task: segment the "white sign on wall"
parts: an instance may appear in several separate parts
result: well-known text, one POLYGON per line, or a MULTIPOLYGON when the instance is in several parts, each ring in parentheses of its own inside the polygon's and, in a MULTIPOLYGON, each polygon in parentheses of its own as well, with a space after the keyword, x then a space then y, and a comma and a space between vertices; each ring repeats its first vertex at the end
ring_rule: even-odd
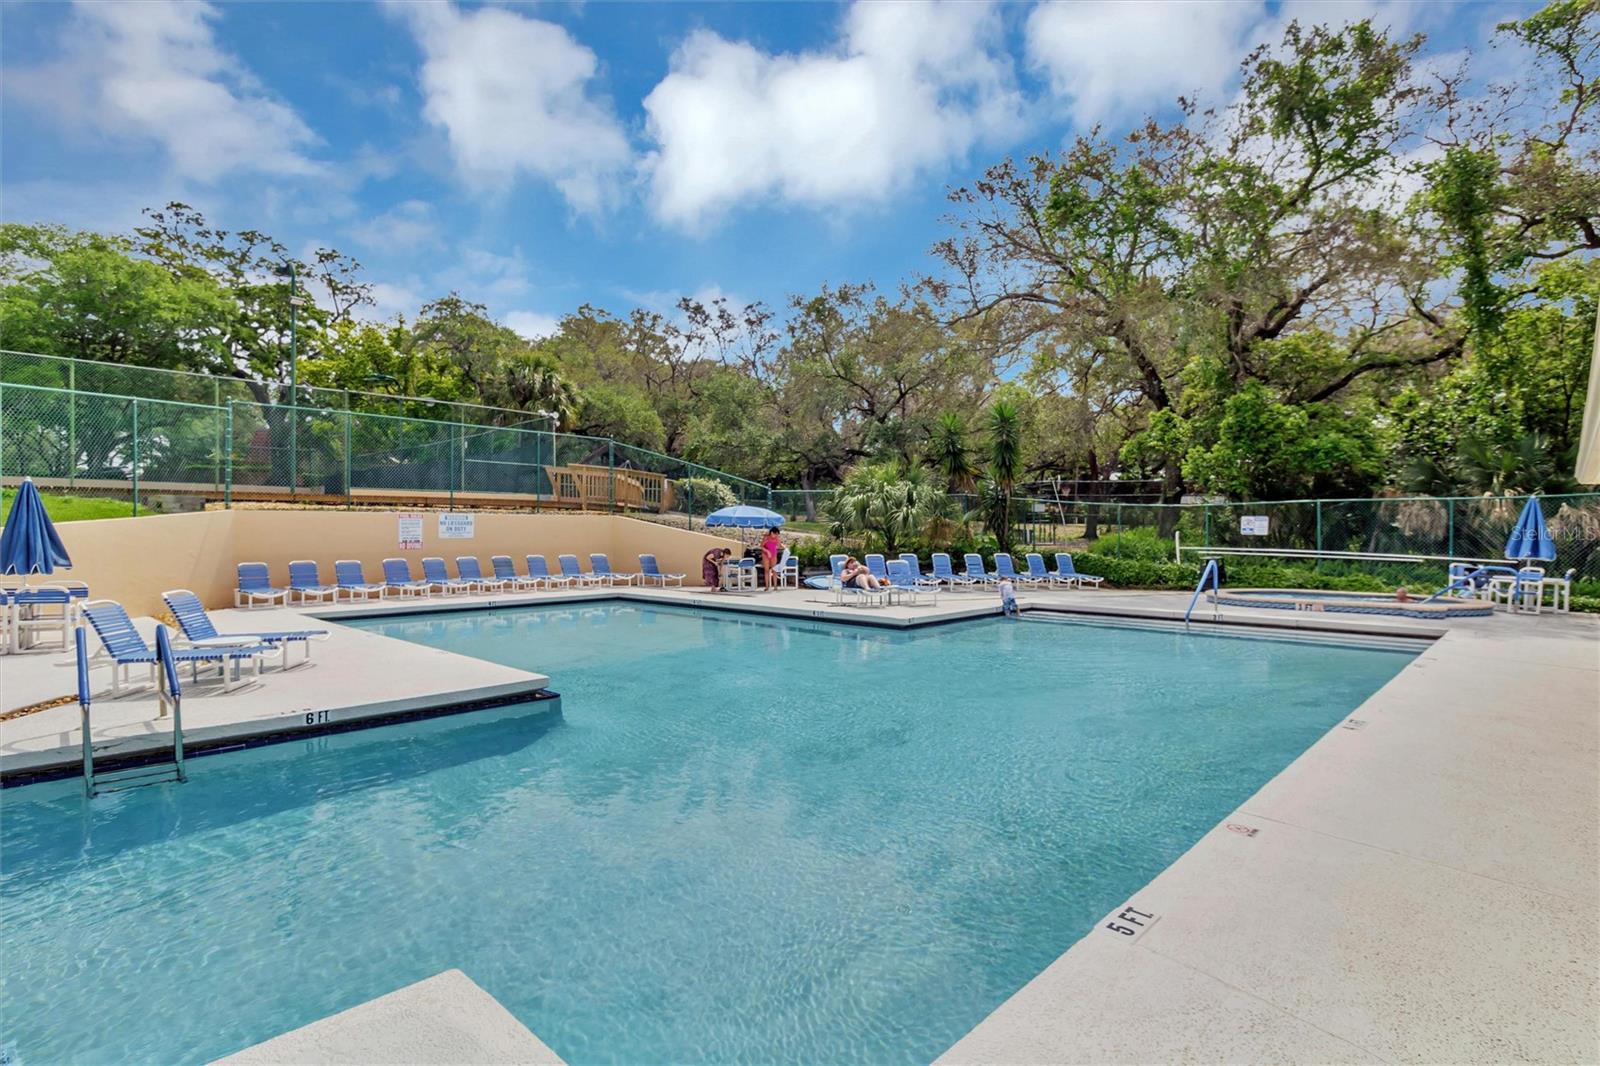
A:
POLYGON ((1267 536, 1269 528, 1269 516, 1242 516, 1240 520, 1240 531, 1242 535, 1257 536, 1267 536))
POLYGON ((400 513, 398 517, 398 538, 400 550, 417 550, 422 547, 423 537, 423 516, 419 513, 400 513))
POLYGON ((443 513, 438 516, 438 534, 441 539, 471 539, 475 537, 475 515, 471 514, 443 513))

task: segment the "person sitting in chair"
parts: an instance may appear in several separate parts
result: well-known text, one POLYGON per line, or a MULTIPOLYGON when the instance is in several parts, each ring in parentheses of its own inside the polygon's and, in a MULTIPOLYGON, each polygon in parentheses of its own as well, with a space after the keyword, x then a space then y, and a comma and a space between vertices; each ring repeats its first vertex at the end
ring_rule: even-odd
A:
POLYGON ((887 587, 885 583, 874 577, 865 565, 850 555, 843 565, 840 576, 841 584, 847 588, 857 588, 869 591, 876 591, 887 587))

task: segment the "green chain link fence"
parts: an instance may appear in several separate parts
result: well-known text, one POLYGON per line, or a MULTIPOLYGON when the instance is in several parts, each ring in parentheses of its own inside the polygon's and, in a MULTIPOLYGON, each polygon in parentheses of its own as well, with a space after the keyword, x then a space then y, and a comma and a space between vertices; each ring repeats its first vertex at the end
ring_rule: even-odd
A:
MULTIPOLYGON (((136 511, 208 500, 299 500, 347 505, 480 506, 605 510, 644 515, 691 526, 709 512, 733 502, 772 508, 792 521, 826 523, 831 490, 778 490, 704 466, 603 438, 557 433, 525 425, 502 426, 348 410, 342 406, 277 406, 223 393, 221 379, 179 375, 194 399, 151 399, 89 391, 82 386, 91 364, 68 359, 19 364, 11 356, 5 372, 21 376, 68 372, 79 388, 0 382, 0 480, 32 476, 42 489, 129 499, 136 511)), ((1193 546, 1498 558, 1526 497, 1390 498, 1167 505, 1021 497, 1014 502, 1014 521, 1023 545, 1079 547, 1109 537, 1094 550, 1117 556, 1138 547, 1121 534, 1193 546), (1242 533, 1241 518, 1266 517, 1265 536, 1242 533)), ((1577 570, 1580 579, 1600 581, 1600 493, 1543 497, 1545 512, 1559 552, 1553 570, 1577 570)), ((1442 567, 1376 563, 1392 581, 1431 580, 1442 567)), ((127 382, 116 373, 169 373, 112 366, 106 382, 127 382)), ((1351 564, 1322 559, 1310 565, 1333 573, 1351 564)), ((963 512, 976 508, 974 497, 956 497, 963 512)))

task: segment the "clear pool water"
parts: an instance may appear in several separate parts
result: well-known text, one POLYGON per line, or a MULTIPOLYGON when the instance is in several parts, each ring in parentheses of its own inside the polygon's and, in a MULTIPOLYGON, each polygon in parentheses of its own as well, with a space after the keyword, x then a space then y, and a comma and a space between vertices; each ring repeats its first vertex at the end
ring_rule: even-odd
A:
POLYGON ((363 629, 549 673, 565 701, 560 716, 506 708, 194 759, 191 782, 84 800, 77 781, 27 786, 0 794, 0 1048, 22 1063, 203 1062, 451 967, 463 969, 570 1062, 926 1062, 940 1053, 1404 665, 1407 653, 1088 625, 979 621, 906 634, 615 603, 361 622, 363 629))

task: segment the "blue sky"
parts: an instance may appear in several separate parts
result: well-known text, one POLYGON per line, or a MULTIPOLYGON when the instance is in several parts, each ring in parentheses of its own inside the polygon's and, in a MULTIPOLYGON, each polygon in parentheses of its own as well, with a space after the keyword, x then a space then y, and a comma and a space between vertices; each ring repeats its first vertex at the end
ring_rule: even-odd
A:
POLYGON ((130 0, 92 4, 6 4, 3 9, 0 217, 111 230, 131 228, 141 208, 184 199, 227 228, 261 228, 302 253, 325 244, 357 256, 378 288, 378 317, 413 312, 424 301, 455 288, 530 335, 586 301, 621 313, 638 304, 664 310, 681 294, 782 302, 826 283, 871 280, 888 289, 932 266, 926 250, 944 232, 945 192, 1003 156, 1051 149, 1098 122, 1114 132, 1184 93, 1226 103, 1238 60, 1255 42, 1274 39, 1289 18, 1327 22, 1371 15, 1399 30, 1428 32, 1433 59, 1446 64, 1463 48, 1479 49, 1508 5, 1308 0, 1210 0, 1052 4, 708 4, 186 3, 130 0))

